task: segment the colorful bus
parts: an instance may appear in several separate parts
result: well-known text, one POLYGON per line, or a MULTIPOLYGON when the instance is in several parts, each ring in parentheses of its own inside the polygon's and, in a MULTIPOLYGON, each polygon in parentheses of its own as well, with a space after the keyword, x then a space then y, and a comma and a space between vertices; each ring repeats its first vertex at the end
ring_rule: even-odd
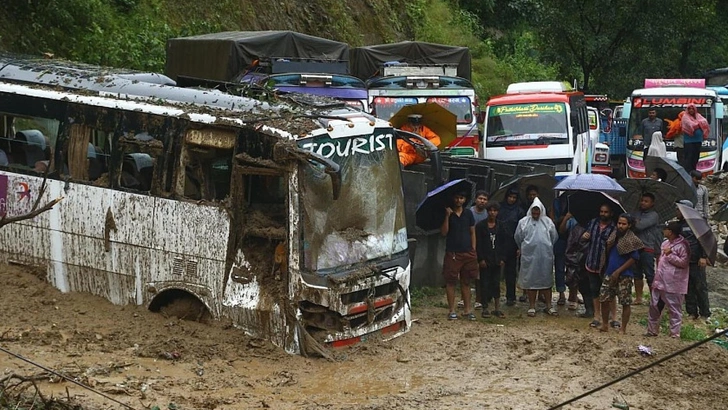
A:
POLYGON ((709 138, 703 141, 699 159, 696 168, 704 174, 710 174, 721 168, 720 147, 722 147, 722 132, 723 104, 714 90, 705 87, 705 79, 645 79, 645 88, 634 90, 624 106, 623 116, 629 118, 627 128, 627 165, 626 172, 629 177, 637 178, 645 176, 644 153, 643 137, 640 131, 640 126, 643 120, 648 117, 648 112, 652 109, 656 110, 656 116, 663 120, 663 130, 668 158, 677 160, 677 155, 672 137, 668 135, 667 131, 671 122, 676 120, 680 112, 684 111, 689 104, 694 104, 699 112, 706 118, 710 125, 711 130, 709 138))
MULTIPOLYGON (((42 268, 49 282, 64 292, 90 292, 117 304, 137 304, 155 311, 175 302, 194 307, 190 318, 226 317, 253 336, 267 339, 291 353, 326 354, 326 348, 354 344, 377 334, 386 339, 408 332, 411 322, 408 289, 410 278, 405 212, 395 132, 388 123, 350 109, 300 111, 284 106, 247 110, 182 104, 160 99, 150 102, 101 95, 86 91, 61 90, 56 86, 16 83, 0 78, 0 215, 11 217, 27 213, 38 199, 42 202, 62 196, 64 201, 37 217, 5 226, 0 232, 0 261, 42 268)), ((240 97, 239 108, 251 102, 240 97)))
POLYGON ((483 159, 513 162, 533 162, 555 166, 557 179, 572 174, 589 172, 590 150, 590 131, 588 110, 584 96, 581 92, 571 91, 560 82, 512 83, 507 94, 494 97, 487 102, 486 107, 483 159))
POLYGON ((371 113, 381 119, 388 120, 404 106, 420 103, 431 102, 437 103, 456 115, 458 137, 446 149, 458 152, 458 155, 476 157, 479 144, 479 132, 478 125, 479 103, 473 86, 468 80, 459 77, 439 75, 408 75, 406 76, 391 76, 381 77, 371 80, 367 84, 371 113))

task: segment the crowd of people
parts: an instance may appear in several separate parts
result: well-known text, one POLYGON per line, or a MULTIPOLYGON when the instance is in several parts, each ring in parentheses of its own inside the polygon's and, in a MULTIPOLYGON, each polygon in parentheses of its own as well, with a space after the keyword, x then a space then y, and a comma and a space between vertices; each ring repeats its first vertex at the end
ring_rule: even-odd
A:
MULTIPOLYGON (((446 251, 443 266, 450 320, 458 319, 455 290, 460 285, 464 318, 477 321, 474 310, 480 308, 482 318, 505 318, 501 306, 501 281, 505 280, 505 305, 514 307, 518 302, 525 303, 527 317, 536 316, 539 302, 546 307, 541 309, 546 315, 559 316, 559 310, 552 304, 552 290, 558 292, 557 305, 567 305, 568 310, 576 312, 580 301, 584 303, 584 312, 578 316, 588 319, 591 326, 605 332, 612 328, 625 333, 630 320, 632 305, 649 304, 648 336, 657 336, 662 312, 667 307, 670 337, 679 337, 682 322, 683 302, 688 315, 694 319, 711 317, 706 278, 707 254, 676 205, 675 219, 663 224, 655 210, 655 195, 643 191, 638 210, 616 214, 612 203, 600 205, 598 216, 588 221, 577 221, 569 211, 565 195, 558 196, 548 207, 540 200, 538 187, 530 186, 526 188, 527 198, 521 199, 517 188, 510 189, 502 202, 491 201, 486 191, 476 191, 472 207, 465 207, 470 193, 459 192, 453 196, 453 202, 441 227, 441 234, 446 237, 446 251), (470 285, 475 280, 476 302, 471 304, 470 285), (617 317, 617 304, 621 305, 621 316, 617 317), (517 300, 517 287, 523 292, 517 300)), ((707 218, 707 189, 700 184, 700 176, 693 174, 695 185, 703 188, 698 211, 707 218)), ((679 200, 681 204, 693 208, 697 205, 687 200, 679 200)), ((660 178, 659 171, 651 177, 660 178)))

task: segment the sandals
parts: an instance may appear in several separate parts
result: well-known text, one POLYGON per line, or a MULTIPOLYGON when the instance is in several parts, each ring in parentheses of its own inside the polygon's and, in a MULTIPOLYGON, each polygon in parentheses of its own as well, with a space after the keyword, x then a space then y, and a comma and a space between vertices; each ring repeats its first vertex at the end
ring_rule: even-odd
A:
POLYGON ((578 303, 576 302, 569 302, 568 306, 568 310, 577 310, 578 306, 578 303))
POLYGON ((621 327, 621 323, 618 321, 611 321, 610 324, 611 327, 616 329, 620 329, 621 327))
POLYGON ((559 315, 558 310, 553 307, 549 307, 551 308, 544 309, 544 313, 545 313, 551 316, 557 316, 559 315))
POLYGON ((465 318, 471 321, 475 321, 477 320, 475 315, 474 313, 471 313, 463 315, 465 318))
POLYGON ((457 313, 453 312, 450 312, 448 316, 448 320, 457 320, 458 318, 458 317, 457 313))
POLYGON ((474 307, 474 309, 479 310, 477 309, 482 309, 483 307, 482 303, 478 302, 475 302, 474 307))
POLYGON ((534 317, 536 313, 536 310, 534 309, 528 309, 527 314, 530 317, 534 317))
POLYGON ((566 298, 562 297, 560 297, 557 302, 557 305, 562 306, 566 304, 566 298))
POLYGON ((484 318, 491 318, 491 314, 487 309, 483 309, 481 313, 481 317, 484 318))
POLYGON ((649 332, 649 331, 644 334, 645 337, 656 337, 659 335, 649 332))
POLYGON ((496 317, 497 318, 504 319, 506 317, 504 313, 498 310, 496 310, 492 312, 492 315, 496 317))
POLYGON ((601 326, 601 322, 597 320, 593 320, 589 325, 591 327, 596 328, 601 326))

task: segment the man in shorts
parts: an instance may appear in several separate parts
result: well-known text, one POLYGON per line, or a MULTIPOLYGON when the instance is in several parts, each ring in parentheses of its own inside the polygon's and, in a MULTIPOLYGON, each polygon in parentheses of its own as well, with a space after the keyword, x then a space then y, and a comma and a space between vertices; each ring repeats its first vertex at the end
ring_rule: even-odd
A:
POLYGON ((479 270, 476 252, 475 219, 470 209, 464 207, 467 196, 467 192, 458 192, 453 196, 452 207, 446 207, 446 216, 441 227, 441 234, 446 237, 446 246, 443 264, 443 274, 446 284, 446 290, 449 312, 448 319, 452 320, 457 319, 455 300, 455 287, 458 282, 460 283, 462 299, 464 303, 464 317, 470 320, 477 320, 472 310, 471 301, 470 281, 478 277, 479 270))
POLYGON ((617 221, 617 227, 607 240, 607 261, 605 274, 600 291, 600 296, 602 320, 600 331, 607 332, 609 328, 609 316, 610 308, 616 296, 622 307, 622 320, 620 332, 625 335, 630 316, 632 299, 631 295, 634 275, 632 268, 640 258, 639 252, 644 246, 642 242, 631 229, 634 225, 634 217, 624 212, 617 221))

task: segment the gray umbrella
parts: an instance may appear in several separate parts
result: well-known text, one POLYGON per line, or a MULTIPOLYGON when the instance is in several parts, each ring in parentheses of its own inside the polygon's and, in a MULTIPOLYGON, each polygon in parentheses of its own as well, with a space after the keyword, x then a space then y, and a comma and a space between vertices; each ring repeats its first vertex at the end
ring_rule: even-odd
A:
POLYGON ((704 219, 698 211, 691 207, 678 203, 676 205, 679 210, 708 257, 711 266, 714 266, 717 255, 717 240, 708 221, 704 219))
POLYGON ((676 187, 681 199, 685 199, 690 200, 693 204, 697 204, 697 195, 696 188, 689 173, 676 161, 669 159, 660 157, 648 156, 645 161, 645 167, 648 175, 656 168, 661 168, 666 171, 667 176, 663 181, 676 187))
POLYGON ((675 209, 674 205, 677 200, 682 199, 674 186, 670 184, 663 182, 646 178, 625 178, 618 182, 627 192, 621 196, 621 203, 628 212, 633 212, 639 209, 641 199, 643 194, 649 192, 655 196, 655 202, 654 209, 658 214, 662 223, 675 217, 675 209))

